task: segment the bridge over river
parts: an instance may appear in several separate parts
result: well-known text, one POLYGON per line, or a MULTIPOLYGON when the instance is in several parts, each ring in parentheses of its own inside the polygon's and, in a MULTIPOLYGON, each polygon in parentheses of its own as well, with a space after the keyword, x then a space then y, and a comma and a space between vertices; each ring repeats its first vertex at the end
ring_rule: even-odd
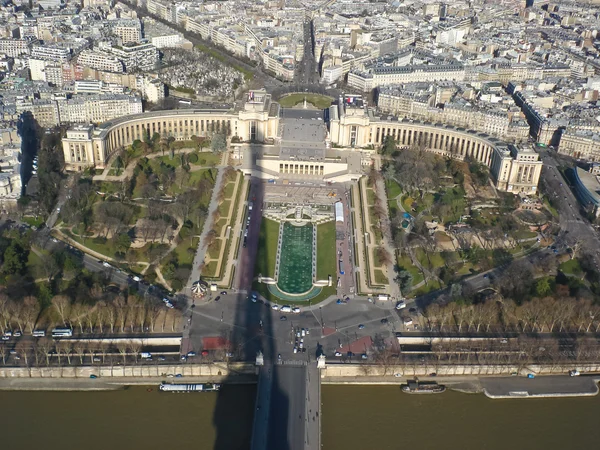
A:
POLYGON ((319 450, 321 446, 321 438, 320 425, 321 421, 320 408, 320 375, 315 362, 309 363, 302 361, 285 361, 277 364, 270 364, 266 362, 264 366, 260 366, 251 450, 319 450))

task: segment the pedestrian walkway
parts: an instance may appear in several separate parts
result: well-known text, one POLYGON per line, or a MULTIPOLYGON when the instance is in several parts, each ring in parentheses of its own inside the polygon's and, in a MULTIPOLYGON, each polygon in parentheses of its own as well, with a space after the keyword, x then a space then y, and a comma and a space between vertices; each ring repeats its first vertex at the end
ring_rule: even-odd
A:
POLYGON ((208 209, 207 218, 200 236, 197 251, 193 262, 189 280, 185 289, 184 288, 186 295, 191 295, 191 288, 193 284, 200 279, 201 271, 204 264, 205 257, 207 250, 206 242, 206 237, 209 231, 213 229, 215 213, 219 205, 218 196, 223 186, 223 167, 219 167, 216 179, 208 209))

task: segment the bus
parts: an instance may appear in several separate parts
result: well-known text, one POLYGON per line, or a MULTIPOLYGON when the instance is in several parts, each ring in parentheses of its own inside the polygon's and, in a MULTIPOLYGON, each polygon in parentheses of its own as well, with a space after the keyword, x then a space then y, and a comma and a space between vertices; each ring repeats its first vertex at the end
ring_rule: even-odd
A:
POLYGON ((73 333, 73 332, 72 328, 66 327, 57 327, 52 330, 52 336, 53 338, 62 337, 72 337, 73 333))
POLYGON ((339 263, 339 271, 340 275, 344 275, 345 272, 344 271, 343 262, 340 258, 339 263))

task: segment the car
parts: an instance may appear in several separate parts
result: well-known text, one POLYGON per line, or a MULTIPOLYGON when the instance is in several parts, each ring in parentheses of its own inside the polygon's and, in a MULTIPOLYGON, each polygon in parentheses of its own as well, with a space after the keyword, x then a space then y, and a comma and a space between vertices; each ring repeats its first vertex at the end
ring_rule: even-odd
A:
POLYGON ((257 299, 257 295, 254 291, 251 295, 253 299, 257 299))
POLYGON ((366 353, 362 353, 364 354, 361 354, 361 359, 365 360, 368 359, 368 355, 366 353))
POLYGON ((529 373, 528 375, 527 373, 527 378, 531 379, 535 378, 535 375, 533 373, 529 373))
POLYGON ((90 374, 90 378, 93 379, 99 378, 94 374, 90 374))
POLYGON ((348 357, 352 357, 355 356, 353 352, 349 351, 348 350, 347 355, 348 357))
POLYGON ((284 307, 283 305, 280 309, 281 312, 292 312, 292 310, 290 306, 286 305, 284 307))
POLYGON ((176 373, 175 378, 181 378, 184 376, 181 374, 177 374, 176 373))
POLYGON ((223 295, 227 295, 227 291, 221 291, 221 293, 219 294, 223 295))
POLYGON ((386 318, 384 318, 380 320, 380 323, 382 324, 386 324, 390 321, 386 318))
POLYGON ((373 301, 371 297, 368 297, 368 302, 370 303, 374 302, 373 301))
POLYGON ((196 352, 192 351, 189 351, 186 356, 188 357, 192 357, 196 356, 196 352))
POLYGON ((205 357, 209 355, 209 352, 207 350, 203 350, 201 353, 202 356, 205 357))
POLYGON ((299 314, 301 312, 299 307, 294 307, 293 306, 292 311, 294 314, 299 314))
POLYGON ((170 302, 168 302, 165 304, 167 308, 172 309, 174 309, 174 305, 170 302))
POLYGON ((12 336, 12 331, 10 330, 8 330, 4 332, 3 335, 3 336, 10 337, 12 336))
POLYGON ((403 319, 403 322, 405 326, 409 326, 413 324, 413 322, 411 318, 409 317, 403 319))
POLYGON ((287 317, 285 316, 281 316, 280 319, 280 321, 287 321, 287 317))
POLYGON ((293 352, 295 355, 298 351, 298 348, 296 347, 293 348, 293 352))
POLYGON ((569 375, 572 377, 579 376, 580 374, 580 372, 578 370, 574 369, 569 371, 569 375))
POLYGON ((402 374, 400 373, 395 373, 394 376, 395 377, 397 378, 402 377, 402 374))
POLYGON ((138 276, 133 276, 132 279, 136 282, 140 282, 141 280, 142 279, 138 276))
POLYGON ((53 243, 58 243, 58 240, 55 238, 53 238, 51 239, 53 243))
POLYGON ((279 306, 275 304, 276 305, 272 305, 271 308, 272 310, 277 311, 279 310, 279 306))
POLYGON ((104 267, 108 268, 112 267, 111 266, 108 262, 104 261, 103 260, 102 264, 104 267))
POLYGON ((166 357, 164 356, 158 356, 158 360, 161 361, 166 361, 166 357))
POLYGON ((216 302, 218 302, 220 300, 220 296, 216 296, 214 300, 216 302))
POLYGON ((57 213, 60 213, 61 209, 59 206, 56 210, 57 213))
POLYGON ((95 356, 94 358, 93 356, 93 362, 100 362, 103 360, 99 357, 95 356))
POLYGON ((334 355, 336 356, 334 357, 341 357, 342 355, 342 353, 338 351, 336 351, 334 355))
POLYGON ((170 378, 174 378, 174 374, 167 374, 167 377, 170 378))
POLYGON ((13 336, 16 337, 21 337, 22 335, 21 331, 17 330, 13 332, 13 336))
POLYGON ((359 324, 358 326, 358 330, 359 329, 361 330, 365 328, 364 324, 359 324))
POLYGON ((185 355, 181 355, 180 359, 182 360, 180 361, 185 361, 187 360, 187 356, 185 355))
POLYGON ((341 299, 337 299, 336 304, 343 304, 342 300, 341 299))
POLYGON ((399 300, 396 306, 397 311, 398 310, 402 309, 406 307, 406 304, 404 300, 399 300))
POLYGON ((256 297, 252 297, 251 300, 253 303, 256 303, 257 301, 256 297))
POLYGON ((6 341, 10 340, 10 336, 3 335, 1 338, 1 340, 6 341))
POLYGON ((9 352, 10 355, 16 355, 17 353, 18 352, 14 349, 11 349, 9 352))

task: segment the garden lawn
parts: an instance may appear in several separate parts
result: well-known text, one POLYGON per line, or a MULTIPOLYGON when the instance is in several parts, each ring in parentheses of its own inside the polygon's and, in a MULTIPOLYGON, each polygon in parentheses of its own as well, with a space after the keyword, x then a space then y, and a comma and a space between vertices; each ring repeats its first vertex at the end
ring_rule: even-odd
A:
POLYGON ((562 272, 566 275, 570 275, 577 276, 581 275, 583 272, 577 259, 571 259, 560 264, 559 269, 562 272))
POLYGON ((387 192, 388 199, 394 199, 398 196, 401 195, 402 191, 398 183, 394 180, 386 180, 385 185, 387 192))
POLYGON ((192 244, 190 245, 190 238, 182 239, 174 250, 179 265, 187 265, 191 266, 197 249, 199 238, 195 236, 192 240, 192 244), (192 254, 188 253, 188 248, 192 248, 194 251, 192 254))
POLYGON ((335 279, 337 272, 336 259, 336 227, 335 222, 331 221, 317 226, 317 280, 327 280, 330 274, 335 279))
POLYGON ((375 278, 375 280, 374 280, 377 285, 383 285, 388 284, 388 279, 384 274, 382 270, 374 270, 375 278))
POLYGON ((313 94, 292 94, 281 98, 278 102, 283 107, 292 107, 300 103, 303 103, 305 98, 308 104, 309 103, 320 109, 324 109, 329 107, 332 103, 333 99, 330 97, 321 95, 313 94))
POLYGON ((279 233, 279 223, 270 219, 262 218, 259 234, 257 257, 256 255, 255 272, 256 275, 261 274, 266 277, 273 277, 276 260, 277 244, 279 233))
POLYGON ((418 267, 414 266, 409 256, 404 254, 403 256, 399 257, 397 261, 399 267, 404 270, 408 271, 412 275, 413 281, 413 286, 419 283, 424 279, 422 274, 418 267))

